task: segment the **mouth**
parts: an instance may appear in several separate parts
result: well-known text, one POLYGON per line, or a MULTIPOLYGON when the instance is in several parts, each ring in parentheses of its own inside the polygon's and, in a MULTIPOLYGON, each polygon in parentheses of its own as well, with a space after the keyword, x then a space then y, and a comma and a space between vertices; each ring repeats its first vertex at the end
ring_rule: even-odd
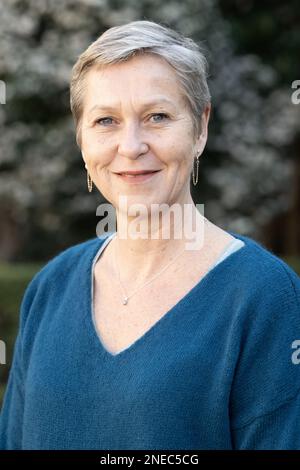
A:
POLYGON ((147 170, 143 171, 132 171, 119 173, 115 173, 118 178, 129 183, 134 183, 143 182, 149 180, 156 174, 160 172, 162 170, 147 170))

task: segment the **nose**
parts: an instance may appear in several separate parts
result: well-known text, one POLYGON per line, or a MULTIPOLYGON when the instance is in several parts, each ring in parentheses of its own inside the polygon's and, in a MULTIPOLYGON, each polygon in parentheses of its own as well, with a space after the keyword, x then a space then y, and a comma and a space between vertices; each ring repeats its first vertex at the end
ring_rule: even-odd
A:
POLYGON ((125 125, 120 134, 119 146, 118 147, 118 152, 121 157, 126 157, 130 159, 136 159, 140 155, 144 153, 148 150, 148 146, 143 140, 141 131, 137 123, 129 123, 125 125))

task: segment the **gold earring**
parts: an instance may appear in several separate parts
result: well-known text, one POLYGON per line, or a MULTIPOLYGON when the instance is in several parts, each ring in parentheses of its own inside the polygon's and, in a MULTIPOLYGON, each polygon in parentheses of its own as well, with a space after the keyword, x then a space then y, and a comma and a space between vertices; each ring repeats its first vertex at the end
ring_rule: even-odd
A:
POLYGON ((87 181, 88 191, 91 192, 92 192, 93 187, 93 183, 88 171, 87 172, 87 181))
POLYGON ((91 193, 93 189, 93 183, 92 179, 89 174, 89 172, 87 172, 87 180, 89 193, 91 193))
POLYGON ((85 162, 85 168, 87 171, 87 181, 88 191, 91 192, 92 192, 93 184, 92 180, 90 176, 87 168, 87 164, 85 162))
POLYGON ((196 177, 195 179, 194 165, 194 161, 193 164, 193 168, 192 177, 194 186, 196 186, 196 185, 198 181, 198 177, 199 163, 200 152, 199 152, 196 157, 196 177))

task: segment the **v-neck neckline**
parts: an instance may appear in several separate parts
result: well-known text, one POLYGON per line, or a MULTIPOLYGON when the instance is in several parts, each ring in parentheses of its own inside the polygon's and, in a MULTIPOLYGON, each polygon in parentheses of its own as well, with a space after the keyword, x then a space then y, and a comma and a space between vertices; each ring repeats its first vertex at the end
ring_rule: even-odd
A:
POLYGON ((87 289, 88 294, 89 314, 89 322, 93 331, 93 335, 98 343, 98 345, 103 354, 108 358, 115 359, 125 357, 139 347, 155 334, 168 320, 176 316, 176 312, 186 304, 190 299, 199 289, 203 289, 210 279, 216 276, 220 269, 224 269, 240 254, 245 252, 249 246, 250 240, 245 236, 228 231, 228 233, 237 239, 243 241, 245 245, 232 253, 219 263, 215 264, 180 300, 165 313, 146 331, 132 343, 127 347, 116 353, 112 353, 105 347, 101 339, 101 336, 96 324, 94 308, 94 268, 99 256, 111 239, 113 239, 117 232, 107 235, 101 242, 101 244, 96 253, 92 259, 92 263, 89 269, 89 289, 87 289))

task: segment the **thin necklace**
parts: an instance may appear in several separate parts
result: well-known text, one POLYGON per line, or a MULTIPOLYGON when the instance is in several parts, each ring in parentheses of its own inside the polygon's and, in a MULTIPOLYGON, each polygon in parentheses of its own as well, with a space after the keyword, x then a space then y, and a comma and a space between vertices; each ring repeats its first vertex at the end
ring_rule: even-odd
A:
POLYGON ((127 305, 130 298, 135 294, 143 287, 149 284, 171 265, 183 252, 185 252, 186 248, 185 248, 176 255, 174 259, 173 259, 161 270, 154 276, 149 280, 144 283, 140 286, 133 292, 129 295, 127 295, 120 278, 120 274, 117 261, 116 252, 116 247, 114 250, 114 259, 120 285, 123 291, 123 297, 122 301, 123 305, 127 305))

